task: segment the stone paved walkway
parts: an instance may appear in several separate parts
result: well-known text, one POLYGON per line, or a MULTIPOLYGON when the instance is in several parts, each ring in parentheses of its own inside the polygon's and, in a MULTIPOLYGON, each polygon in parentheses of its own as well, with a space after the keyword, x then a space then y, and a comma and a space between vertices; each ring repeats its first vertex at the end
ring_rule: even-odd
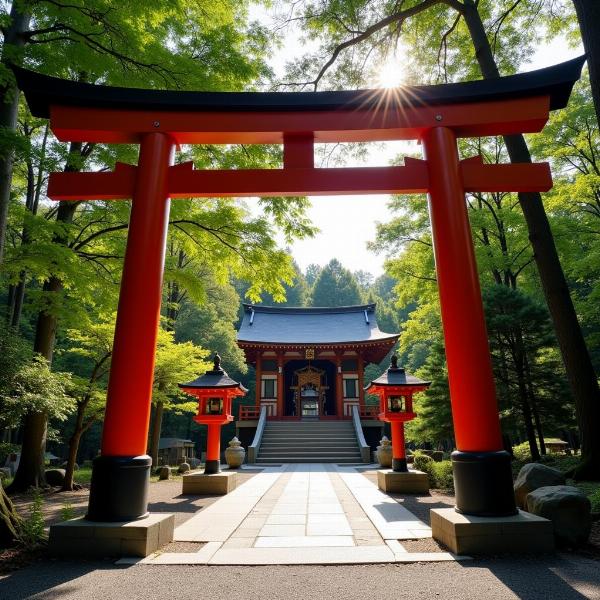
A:
POLYGON ((409 553, 401 544, 402 540, 431 537, 431 529, 395 500, 379 490, 373 483, 352 468, 326 464, 299 464, 267 468, 175 529, 175 542, 208 542, 196 553, 158 553, 142 560, 123 559, 118 563, 171 564, 259 565, 272 564, 341 564, 382 563, 458 560, 452 553, 409 553))

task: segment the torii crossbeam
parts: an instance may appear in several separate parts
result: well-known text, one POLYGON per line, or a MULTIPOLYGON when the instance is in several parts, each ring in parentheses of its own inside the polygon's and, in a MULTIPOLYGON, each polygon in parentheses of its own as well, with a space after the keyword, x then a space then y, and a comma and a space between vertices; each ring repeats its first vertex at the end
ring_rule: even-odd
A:
POLYGON ((133 199, 122 281, 102 443, 102 454, 94 464, 88 519, 103 521, 134 519, 146 513, 149 460, 146 454, 156 340, 160 311, 164 257, 170 198, 225 196, 279 196, 384 193, 428 193, 457 451, 453 456, 458 511, 478 515, 499 515, 515 513, 509 455, 503 449, 477 269, 465 201, 465 192, 547 191, 552 185, 548 164, 485 165, 479 156, 459 161, 456 140, 461 137, 507 135, 541 131, 551 111, 565 106, 585 59, 579 58, 553 67, 499 79, 433 86, 401 87, 393 90, 299 93, 202 93, 114 88, 60 80, 15 68, 17 79, 34 116, 47 117, 58 140, 106 143, 136 143, 141 146, 138 166, 117 164, 113 173, 52 173, 47 192, 54 201, 133 199), (425 160, 405 159, 404 167, 314 168, 313 143, 360 142, 417 138, 422 142, 425 160), (284 144, 283 169, 194 170, 191 163, 172 165, 177 144, 284 144))

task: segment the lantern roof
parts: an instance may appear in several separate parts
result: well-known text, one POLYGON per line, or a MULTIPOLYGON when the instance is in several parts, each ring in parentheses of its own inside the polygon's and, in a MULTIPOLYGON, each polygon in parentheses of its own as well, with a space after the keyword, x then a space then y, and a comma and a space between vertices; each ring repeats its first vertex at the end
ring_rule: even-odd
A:
POLYGON ((378 386, 383 387, 390 387, 394 386, 407 387, 412 387, 421 386, 425 388, 430 386, 431 382, 422 380, 406 372, 404 368, 398 366, 397 361, 398 359, 396 354, 393 354, 391 358, 391 364, 381 376, 371 382, 365 387, 365 391, 367 391, 372 387, 378 386))
POLYGON ((194 380, 188 383, 181 383, 177 385, 183 389, 224 389, 237 388, 244 392, 248 391, 241 383, 234 380, 221 368, 221 357, 215 352, 213 370, 208 371, 194 380))

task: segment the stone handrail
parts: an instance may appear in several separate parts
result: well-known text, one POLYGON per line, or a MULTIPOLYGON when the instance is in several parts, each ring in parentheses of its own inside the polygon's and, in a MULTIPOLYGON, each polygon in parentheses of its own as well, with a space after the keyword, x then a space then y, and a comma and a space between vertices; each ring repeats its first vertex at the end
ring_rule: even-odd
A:
POLYGON ((362 461, 366 463, 371 463, 371 449, 369 445, 367 445, 362 428, 360 416, 360 411, 358 406, 352 406, 352 416, 354 428, 358 444, 360 449, 362 461))
POLYGON ((264 430, 266 423, 267 413, 266 411, 267 407, 263 406, 260 410, 260 414, 256 431, 252 444, 248 447, 248 451, 247 462, 251 464, 255 463, 258 456, 264 430))

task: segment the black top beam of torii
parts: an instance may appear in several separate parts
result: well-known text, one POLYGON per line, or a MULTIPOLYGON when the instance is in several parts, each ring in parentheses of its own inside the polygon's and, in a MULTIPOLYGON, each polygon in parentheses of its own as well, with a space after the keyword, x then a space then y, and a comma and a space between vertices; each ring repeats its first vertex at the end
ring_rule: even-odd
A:
POLYGON ((134 109, 180 111, 296 111, 373 109, 385 102, 388 109, 410 106, 433 106, 505 100, 536 96, 550 96, 550 110, 562 108, 566 105, 573 86, 579 77, 586 56, 580 57, 546 68, 499 78, 438 85, 399 86, 400 93, 391 95, 388 89, 343 91, 299 92, 212 92, 157 90, 103 86, 56 78, 13 66, 19 88, 24 92, 32 115, 49 118, 51 106, 70 106, 128 110, 134 109))

